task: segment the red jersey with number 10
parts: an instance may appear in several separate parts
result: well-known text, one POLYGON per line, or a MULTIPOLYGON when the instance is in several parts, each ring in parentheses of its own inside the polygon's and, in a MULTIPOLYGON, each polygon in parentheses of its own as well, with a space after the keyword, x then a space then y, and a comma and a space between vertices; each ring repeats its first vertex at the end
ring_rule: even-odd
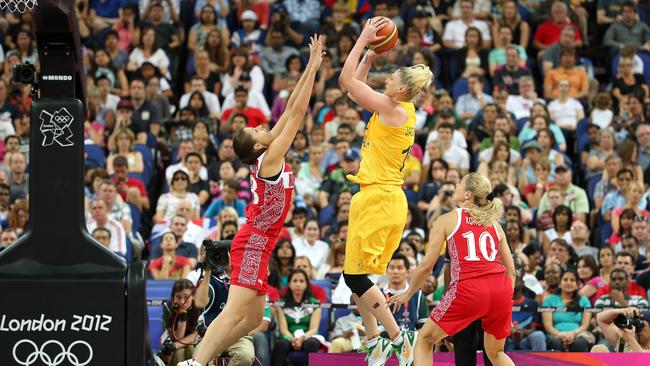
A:
POLYGON ((272 181, 265 179, 259 178, 259 171, 265 152, 258 157, 255 165, 251 165, 250 182, 250 187, 252 195, 252 199, 246 209, 247 224, 257 231, 271 237, 277 237, 284 225, 285 220, 291 205, 292 194, 294 186, 294 176, 289 165, 285 163, 283 167, 282 172, 276 179, 272 181))
POLYGON ((499 248, 500 244, 498 232, 494 224, 488 227, 475 224, 468 210, 461 208, 456 209, 458 220, 456 226, 452 233, 447 238, 447 248, 450 259, 451 283, 455 283, 459 281, 494 274, 505 273, 505 267, 500 263, 499 248))

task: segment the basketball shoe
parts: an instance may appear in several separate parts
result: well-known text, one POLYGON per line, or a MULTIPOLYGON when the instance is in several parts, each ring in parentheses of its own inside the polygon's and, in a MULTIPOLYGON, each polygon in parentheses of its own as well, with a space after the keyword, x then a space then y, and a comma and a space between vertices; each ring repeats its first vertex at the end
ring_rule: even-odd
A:
POLYGON ((393 351, 393 346, 390 340, 386 338, 381 337, 377 337, 377 338, 368 342, 368 348, 365 360, 368 362, 368 366, 384 366, 385 364, 391 356, 393 351))
POLYGON ((416 332, 409 330, 403 330, 396 342, 392 344, 393 352, 397 357, 399 361, 400 366, 412 366, 414 362, 414 348, 417 336, 416 332))

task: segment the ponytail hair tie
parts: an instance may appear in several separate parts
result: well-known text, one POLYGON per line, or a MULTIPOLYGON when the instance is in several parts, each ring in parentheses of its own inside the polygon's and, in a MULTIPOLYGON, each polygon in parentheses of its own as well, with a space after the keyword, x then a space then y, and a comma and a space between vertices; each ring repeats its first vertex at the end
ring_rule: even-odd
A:
POLYGON ((491 201, 495 198, 495 195, 493 191, 491 192, 486 196, 486 200, 491 201))

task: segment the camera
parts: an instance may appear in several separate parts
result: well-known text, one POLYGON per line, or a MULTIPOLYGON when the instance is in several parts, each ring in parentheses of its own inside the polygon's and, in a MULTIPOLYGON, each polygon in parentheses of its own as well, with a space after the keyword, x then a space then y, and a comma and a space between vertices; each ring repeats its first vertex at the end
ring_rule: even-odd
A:
POLYGON ((165 363, 169 363, 173 355, 176 350, 176 347, 174 343, 170 337, 168 337, 163 343, 159 352, 159 356, 165 363))
POLYGON ((634 318, 629 318, 623 314, 619 314, 614 320, 614 325, 621 329, 632 329, 633 326, 637 334, 643 330, 644 324, 643 320, 638 316, 632 317, 634 318))
POLYGON ((34 84, 36 80, 36 70, 35 66, 27 62, 23 64, 18 64, 13 66, 13 71, 12 78, 14 82, 25 84, 34 84))
POLYGON ((231 240, 211 240, 207 239, 202 242, 202 244, 205 248, 205 259, 201 266, 204 268, 209 268, 216 272, 223 272, 229 265, 229 251, 231 243, 231 240))
POLYGON ((453 195, 453 191, 452 191, 447 190, 443 192, 444 196, 447 197, 452 197, 453 195))

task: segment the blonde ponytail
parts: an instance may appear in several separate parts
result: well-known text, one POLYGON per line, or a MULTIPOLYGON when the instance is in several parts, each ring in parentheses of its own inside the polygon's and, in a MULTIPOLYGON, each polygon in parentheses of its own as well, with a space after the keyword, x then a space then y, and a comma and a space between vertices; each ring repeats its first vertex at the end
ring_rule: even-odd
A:
POLYGON ((485 226, 489 226, 500 220, 503 215, 503 205, 502 201, 494 196, 490 182, 486 177, 478 173, 469 173, 465 178, 465 190, 472 193, 474 198, 474 207, 468 209, 475 223, 485 226))
POLYGON ((422 90, 424 88, 428 87, 432 81, 434 76, 429 67, 423 64, 420 64, 409 67, 402 67, 399 69, 399 73, 402 84, 406 85, 408 90, 407 99, 408 101, 412 101, 416 99, 422 90))

